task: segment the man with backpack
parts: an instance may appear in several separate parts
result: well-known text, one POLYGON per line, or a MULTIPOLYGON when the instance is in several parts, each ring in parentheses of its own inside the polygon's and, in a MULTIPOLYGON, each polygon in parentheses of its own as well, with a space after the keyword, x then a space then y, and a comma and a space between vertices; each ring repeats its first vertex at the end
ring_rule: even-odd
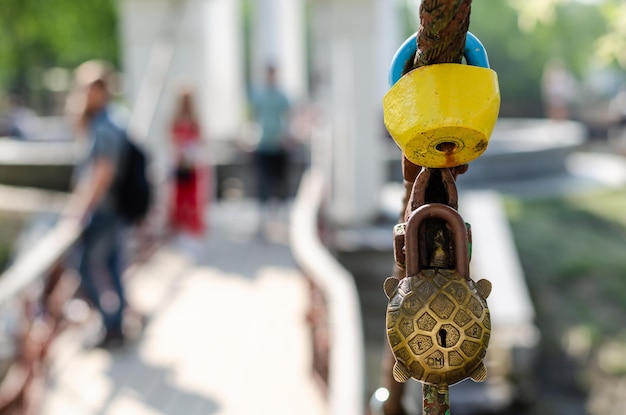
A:
POLYGON ((127 221, 119 205, 123 205, 120 194, 128 178, 123 176, 129 169, 129 154, 137 150, 128 143, 125 130, 116 123, 109 107, 109 89, 112 70, 105 62, 89 61, 79 66, 75 72, 76 91, 68 103, 69 109, 76 116, 76 132, 78 137, 86 139, 89 144, 89 151, 85 161, 78 166, 77 184, 68 209, 69 214, 80 218, 85 226, 82 238, 79 271, 84 292, 87 297, 100 312, 106 333, 102 341, 103 347, 123 343, 122 319, 126 300, 122 274, 122 241, 121 234, 127 221))

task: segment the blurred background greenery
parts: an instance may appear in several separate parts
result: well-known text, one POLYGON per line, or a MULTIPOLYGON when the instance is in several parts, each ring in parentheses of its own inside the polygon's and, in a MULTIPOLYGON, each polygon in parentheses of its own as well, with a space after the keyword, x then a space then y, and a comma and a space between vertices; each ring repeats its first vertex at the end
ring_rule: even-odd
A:
MULTIPOLYGON (((583 107, 611 99, 625 82, 626 54, 626 28, 618 23, 626 21, 626 4, 620 0, 483 0, 473 3, 470 30, 480 38, 488 51, 491 65, 498 73, 502 96, 501 115, 506 116, 543 116, 541 89, 541 80, 546 63, 556 59, 563 62, 568 70, 575 76, 579 86, 575 99, 577 106, 583 107)), ((411 13, 405 13, 405 33, 415 32, 419 1, 407 1, 404 8, 411 13)))
MULTIPOLYGON (((626 53, 626 27, 619 23, 626 21, 626 3, 620 0, 482 0, 473 4, 470 29, 481 39, 487 48, 492 66, 499 74, 502 96, 502 116, 541 116, 543 112, 541 90, 541 77, 547 63, 556 58, 574 75, 578 86, 573 103, 581 112, 589 113, 589 106, 610 100, 625 83, 626 53)), ((0 90, 24 96, 28 105, 43 114, 54 112, 54 101, 50 96, 54 91, 65 88, 67 77, 57 68, 72 68, 83 61, 96 57, 120 64, 115 0, 94 0, 87 2, 68 0, 4 0, 0 20, 0 90)), ((418 25, 419 0, 398 0, 399 10, 403 17, 405 35, 414 32, 418 25)), ((245 14, 247 2, 243 2, 245 14)))
POLYGON ((60 0, 3 0, 0 16, 0 64, 0 92, 11 93, 24 97, 27 105, 43 114, 54 112, 53 93, 67 88, 69 78, 66 73, 55 69, 73 68, 84 61, 95 57, 119 64, 119 47, 117 33, 117 17, 115 0, 92 0, 88 1, 60 0))

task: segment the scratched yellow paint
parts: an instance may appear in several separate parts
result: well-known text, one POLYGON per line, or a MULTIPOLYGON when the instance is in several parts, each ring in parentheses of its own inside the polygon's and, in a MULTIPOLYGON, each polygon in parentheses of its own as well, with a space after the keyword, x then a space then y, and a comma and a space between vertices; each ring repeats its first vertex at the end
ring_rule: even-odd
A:
POLYGON ((410 161, 421 166, 437 168, 458 166, 469 162, 480 156, 486 149, 498 116, 500 104, 500 95, 497 74, 490 69, 459 64, 438 64, 418 68, 404 75, 388 92, 383 99, 384 119, 388 131, 410 161))

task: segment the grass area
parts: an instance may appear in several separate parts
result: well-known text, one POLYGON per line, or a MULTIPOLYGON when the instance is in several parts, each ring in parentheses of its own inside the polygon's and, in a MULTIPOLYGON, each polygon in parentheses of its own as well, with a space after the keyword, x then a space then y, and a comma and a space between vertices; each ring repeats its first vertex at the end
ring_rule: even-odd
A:
POLYGON ((536 201, 523 201, 509 199, 506 204, 516 242, 534 299, 541 314, 556 324, 553 333, 558 335, 573 325, 587 324, 595 337, 602 338, 608 335, 615 335, 622 329, 626 335, 626 327, 619 326, 616 333, 616 322, 626 322, 626 191, 591 194, 564 199, 536 201))
MULTIPOLYGON (((537 312, 537 322, 542 334, 542 364, 554 360, 574 366, 572 385, 584 393, 588 413, 614 413, 593 409, 598 397, 614 388, 610 385, 623 384, 626 380, 626 190, 606 191, 557 199, 529 201, 507 198, 506 205, 515 240, 537 312)), ((553 377, 555 382, 567 382, 565 373, 553 377)), ((608 397, 602 402, 616 405, 608 397)), ((557 365, 551 368, 556 371, 562 370, 557 365)), ((548 366, 542 366, 540 370, 547 370, 548 366)))
POLYGON ((13 247, 15 242, 22 230, 29 216, 25 214, 20 213, 0 211, 0 272, 5 269, 6 265, 8 262, 13 251, 13 247))

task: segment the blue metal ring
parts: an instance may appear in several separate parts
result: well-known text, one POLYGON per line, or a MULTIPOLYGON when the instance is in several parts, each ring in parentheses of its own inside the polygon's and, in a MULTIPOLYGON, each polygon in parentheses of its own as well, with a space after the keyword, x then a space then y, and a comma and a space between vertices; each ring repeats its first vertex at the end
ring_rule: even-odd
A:
MULTIPOLYGON (((417 50, 417 31, 403 43, 397 51, 392 60, 388 77, 389 87, 391 87, 402 77, 405 64, 409 59, 413 59, 417 50)), ((479 39, 471 33, 467 32, 465 48, 464 49, 464 57, 469 65, 489 68, 489 63, 486 51, 479 39)))

